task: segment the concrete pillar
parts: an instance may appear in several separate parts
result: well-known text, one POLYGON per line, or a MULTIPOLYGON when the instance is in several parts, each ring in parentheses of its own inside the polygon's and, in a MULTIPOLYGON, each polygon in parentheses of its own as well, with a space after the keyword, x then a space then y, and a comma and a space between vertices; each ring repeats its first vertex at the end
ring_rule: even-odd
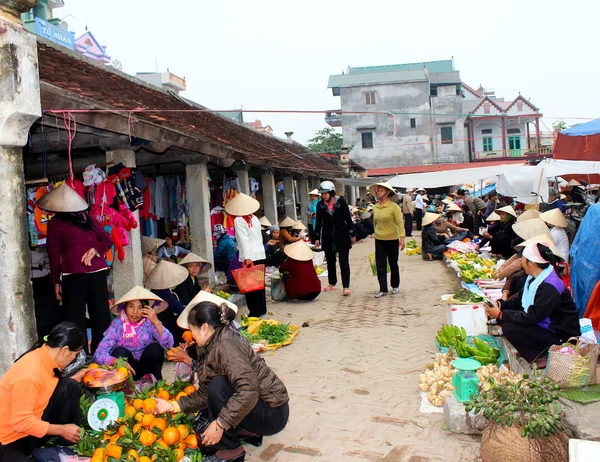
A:
POLYGON ((14 22, 20 22, 19 13, 26 11, 26 6, 18 2, 3 2, 0 6, 0 276, 1 282, 0 287, 0 377, 4 374, 17 358, 36 341, 36 330, 33 295, 30 280, 31 276, 22 147, 27 143, 30 125, 41 116, 40 90, 37 66, 37 48, 35 36, 11 22, 3 22, 3 17, 14 22))
POLYGON ((348 203, 349 201, 349 206, 352 207, 355 205, 356 201, 356 190, 354 186, 348 186, 347 188, 349 192, 348 203))
POLYGON ((284 176, 283 180, 284 194, 284 204, 286 216, 294 220, 297 220, 296 202, 294 182, 294 176, 284 176))
MULTIPOLYGON (((130 245, 124 247, 125 258, 122 262, 116 258, 113 265, 113 290, 116 301, 128 291, 136 285, 143 285, 143 263, 142 259, 139 211, 136 210, 133 214, 138 223, 138 227, 130 231, 130 245)), ((129 150, 115 150, 106 152, 107 163, 122 163, 125 167, 132 168, 136 167, 135 151, 129 150)))
POLYGON ((276 190, 274 176, 272 173, 264 173, 261 177, 261 185, 263 196, 263 208, 265 217, 274 225, 278 223, 276 190))
MULTIPOLYGON (((210 197, 208 178, 208 172, 207 163, 186 164, 186 180, 188 199, 190 235, 191 233, 192 252, 202 257, 211 262, 214 262, 209 196, 210 197)), ((214 266, 208 272, 209 285, 215 286, 215 271, 214 266)))
POLYGON ((248 166, 244 166, 243 168, 235 170, 236 173, 240 182, 241 188, 241 192, 247 195, 250 195, 249 182, 249 174, 248 170, 249 170, 248 166))
POLYGON ((301 216, 301 220, 306 226, 308 223, 308 217, 306 211, 309 205, 309 201, 308 192, 309 192, 308 181, 305 177, 299 177, 297 180, 298 193, 300 204, 301 216))

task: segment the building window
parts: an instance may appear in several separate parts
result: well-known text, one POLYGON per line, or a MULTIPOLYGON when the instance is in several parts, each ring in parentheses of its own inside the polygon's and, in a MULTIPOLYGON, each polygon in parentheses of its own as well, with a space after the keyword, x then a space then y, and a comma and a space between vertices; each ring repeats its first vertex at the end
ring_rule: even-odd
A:
POLYGON ((519 134, 521 133, 519 128, 511 128, 507 129, 507 134, 519 134))
POLYGON ((415 127, 416 129, 416 120, 415 118, 411 118, 410 121, 410 128, 414 129, 415 127))
POLYGON ((441 127, 441 143, 444 144, 453 144, 453 128, 451 127, 441 127))
POLYGON ((366 105, 376 105, 375 92, 367 92, 366 94, 365 92, 366 101, 366 105))
POLYGON ((486 135, 487 134, 491 135, 492 133, 492 129, 482 129, 481 131, 482 135, 486 135))
POLYGON ((372 149, 373 147, 373 132, 362 132, 361 134, 362 148, 365 149, 372 149))
POLYGON ((438 91, 437 87, 430 87, 430 96, 438 96, 438 91))
POLYGON ((520 136, 509 136, 508 138, 509 150, 520 150, 521 148, 521 140, 520 136))
POLYGON ((492 151, 493 151, 493 137, 489 136, 485 136, 481 139, 483 139, 483 151, 487 152, 492 151))

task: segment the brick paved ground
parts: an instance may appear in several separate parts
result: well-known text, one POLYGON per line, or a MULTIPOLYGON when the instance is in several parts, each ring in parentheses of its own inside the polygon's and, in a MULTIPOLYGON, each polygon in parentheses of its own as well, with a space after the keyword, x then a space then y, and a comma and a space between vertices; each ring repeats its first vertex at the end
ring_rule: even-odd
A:
POLYGON ((285 382, 291 397, 291 416, 286 430, 272 437, 266 437, 262 448, 246 447, 249 461, 324 461, 378 461, 385 462, 470 461, 477 460, 479 437, 453 435, 445 430, 442 414, 420 414, 417 375, 435 352, 434 337, 445 318, 444 308, 440 303, 440 295, 455 290, 456 282, 440 262, 424 262, 419 256, 401 257, 401 293, 378 300, 373 297, 378 289, 376 278, 372 276, 367 260, 374 247, 373 239, 367 239, 364 243, 356 245, 351 252, 352 296, 343 298, 340 287, 336 291, 321 294, 315 302, 302 304, 270 303, 269 309, 279 321, 300 324, 308 320, 311 327, 303 328, 293 345, 265 355, 266 360, 285 382))

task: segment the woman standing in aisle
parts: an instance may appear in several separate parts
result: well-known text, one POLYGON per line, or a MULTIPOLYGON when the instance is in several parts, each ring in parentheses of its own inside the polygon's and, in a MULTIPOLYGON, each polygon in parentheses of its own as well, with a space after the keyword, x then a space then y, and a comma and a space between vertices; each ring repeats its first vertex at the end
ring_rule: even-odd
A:
POLYGON ((315 231, 317 238, 316 247, 320 247, 324 250, 327 262, 329 286, 323 290, 326 292, 334 290, 337 283, 336 266, 336 253, 339 257, 343 288, 343 294, 348 295, 352 294, 349 288, 350 278, 349 251, 356 240, 354 226, 348 205, 342 196, 336 196, 335 187, 331 181, 323 181, 320 186, 321 199, 317 207, 316 226, 315 231))
MULTIPOLYGON (((259 220, 254 214, 260 207, 259 202, 247 195, 241 193, 226 204, 225 211, 230 215, 235 217, 234 222, 235 233, 239 251, 239 261, 246 267, 265 263, 266 257, 259 220)), ((247 292, 245 296, 250 317, 259 317, 267 313, 266 302, 266 293, 264 288, 251 292, 247 292)))
POLYGON ((89 314, 92 333, 91 352, 95 351, 111 321, 109 309, 107 281, 107 266, 104 254, 113 244, 112 238, 97 221, 91 218, 87 212, 88 204, 69 186, 63 184, 40 199, 37 204, 40 209, 56 213, 48 225, 47 246, 52 281, 54 285, 56 298, 63 303, 66 320, 72 322, 86 334, 86 306, 89 314))
POLYGON ((317 206, 319 202, 320 194, 317 189, 313 189, 309 194, 310 201, 308 206, 307 206, 308 226, 310 240, 314 243, 318 238, 315 232, 316 224, 316 214, 317 206))
POLYGON ((390 268, 392 293, 396 295, 399 291, 400 279, 399 262, 399 251, 405 249, 405 232, 402 211, 395 202, 397 198, 395 191, 388 183, 376 183, 369 187, 370 192, 379 202, 373 207, 373 219, 375 234, 375 252, 379 290, 375 297, 380 298, 388 295, 387 274, 387 263, 390 268))

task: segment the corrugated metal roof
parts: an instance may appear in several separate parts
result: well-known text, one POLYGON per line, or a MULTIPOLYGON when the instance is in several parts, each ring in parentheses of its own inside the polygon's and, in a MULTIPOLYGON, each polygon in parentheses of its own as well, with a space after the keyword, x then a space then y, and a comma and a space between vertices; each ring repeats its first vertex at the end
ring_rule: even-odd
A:
POLYGON ((342 87, 347 86, 370 85, 401 82, 427 80, 428 78, 427 74, 423 68, 419 70, 414 70, 394 72, 387 72, 368 74, 353 74, 331 75, 329 78, 328 88, 342 87))
POLYGON ((453 60, 442 60, 438 61, 422 62, 376 66, 354 67, 348 67, 348 74, 359 74, 374 73, 391 72, 406 71, 421 70, 426 66, 429 73, 454 72, 454 67, 453 60))

